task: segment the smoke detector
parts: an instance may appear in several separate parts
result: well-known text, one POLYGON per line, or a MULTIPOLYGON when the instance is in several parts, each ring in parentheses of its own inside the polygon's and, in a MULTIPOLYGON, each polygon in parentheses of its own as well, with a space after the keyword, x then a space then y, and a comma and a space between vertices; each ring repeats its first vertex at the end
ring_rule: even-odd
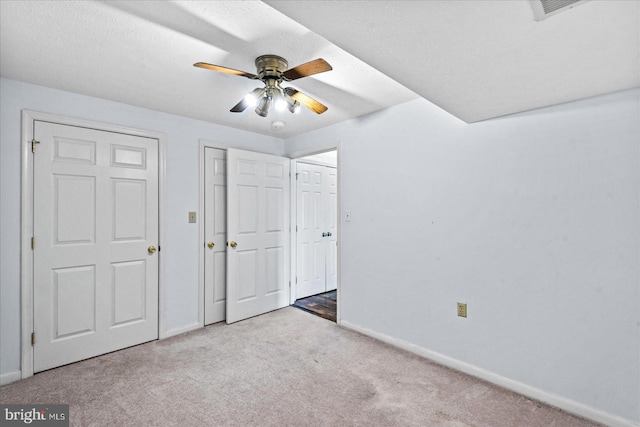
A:
POLYGON ((273 121, 271 124, 271 128, 276 131, 283 129, 285 127, 285 123, 283 121, 279 121, 273 121))
POLYGON ((554 15, 585 3, 590 0, 529 0, 533 9, 536 21, 540 21, 543 20, 550 16, 554 15))

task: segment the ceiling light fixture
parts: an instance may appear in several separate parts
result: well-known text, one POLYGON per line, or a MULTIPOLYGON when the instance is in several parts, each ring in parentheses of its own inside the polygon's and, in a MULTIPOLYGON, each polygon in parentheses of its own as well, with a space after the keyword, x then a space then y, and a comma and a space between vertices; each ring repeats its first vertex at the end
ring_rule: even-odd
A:
POLYGON ((273 103, 277 111, 284 111, 285 107, 292 113, 298 113, 301 105, 318 114, 325 113, 327 107, 309 96, 291 87, 282 87, 281 83, 285 81, 289 82, 297 79, 332 70, 331 66, 323 59, 319 58, 287 70, 288 64, 284 58, 276 55, 263 55, 255 59, 257 74, 250 73, 217 65, 200 62, 193 64, 197 67, 224 73, 241 76, 254 80, 260 80, 265 83, 264 88, 258 88, 249 93, 229 111, 236 113, 243 112, 246 108, 255 106, 255 112, 262 117, 266 118, 273 103))
POLYGON ((248 107, 256 107, 255 112, 262 117, 267 117, 272 105, 279 112, 283 111, 287 109, 292 113, 298 113, 300 109, 300 102, 296 101, 288 92, 292 90, 291 88, 283 88, 277 79, 265 79, 266 88, 258 88, 247 94, 242 102, 248 107))

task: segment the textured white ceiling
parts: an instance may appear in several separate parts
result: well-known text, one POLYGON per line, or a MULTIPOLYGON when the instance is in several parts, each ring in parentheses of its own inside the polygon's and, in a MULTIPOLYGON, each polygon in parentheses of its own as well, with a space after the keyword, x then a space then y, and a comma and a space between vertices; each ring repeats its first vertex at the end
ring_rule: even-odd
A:
POLYGON ((469 123, 480 120, 615 91, 640 86, 640 1, 593 0, 537 23, 530 4, 526 0, 392 1, 270 1, 147 1, 26 1, 0 0, 0 73, 3 77, 117 101, 279 137, 286 138, 385 108, 422 96, 469 123), (192 67, 199 60, 255 73, 254 58, 267 52, 285 57, 291 67, 322 56, 335 70, 289 83, 330 107, 324 115, 317 115, 303 108, 301 115, 272 111, 267 119, 257 116, 251 109, 236 115, 228 110, 260 83, 242 78, 192 67), (287 124, 281 131, 271 130, 271 122, 280 119, 287 124))
POLYGON ((93 96, 221 124, 273 136, 286 138, 417 98, 411 91, 260 1, 125 1, 119 2, 77 1, 2 1, 0 5, 0 76, 8 78, 93 96), (245 78, 194 68, 193 63, 203 61, 255 73, 255 57, 268 53, 284 56, 292 67, 321 56, 333 66, 333 71, 297 80, 288 84, 327 105, 330 109, 320 116, 303 108, 300 114, 271 111, 266 119, 249 109, 242 113, 229 113, 230 109, 248 92, 262 84, 245 78), (280 131, 271 130, 271 122, 282 119, 287 125, 280 131))
POLYGON ((444 109, 468 122, 472 122, 620 90, 640 86, 640 1, 591 0, 539 22, 535 20, 532 5, 526 0, 449 1, 307 1, 303 2, 267 0, 269 4, 444 109))

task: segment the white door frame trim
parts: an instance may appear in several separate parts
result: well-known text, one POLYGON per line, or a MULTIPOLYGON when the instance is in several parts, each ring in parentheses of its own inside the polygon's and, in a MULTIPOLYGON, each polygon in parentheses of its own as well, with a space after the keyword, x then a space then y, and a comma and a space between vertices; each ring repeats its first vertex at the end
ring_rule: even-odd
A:
POLYGON ((293 304, 295 300, 297 269, 297 247, 296 234, 292 228, 297 225, 297 184, 295 175, 297 168, 297 159, 330 151, 337 151, 337 221, 337 293, 336 322, 339 326, 342 322, 341 317, 341 294, 342 290, 341 281, 341 249, 342 241, 341 234, 342 204, 341 175, 340 171, 342 146, 341 141, 337 143, 315 148, 293 152, 287 155, 292 159, 291 170, 291 177, 290 192, 291 200, 290 204, 291 210, 291 251, 291 270, 290 274, 291 282, 290 303, 293 304))
POLYGON ((68 125, 150 138, 158 140, 158 170, 159 234, 158 245, 160 249, 158 253, 158 328, 159 340, 167 337, 165 327, 164 260, 163 252, 165 231, 166 173, 166 134, 159 132, 130 128, 116 125, 74 118, 29 110, 22 110, 21 121, 22 128, 21 139, 21 248, 21 375, 23 379, 33 376, 33 348, 31 344, 31 335, 34 328, 33 317, 34 313, 33 302, 33 252, 31 248, 34 215, 33 204, 34 185, 33 178, 33 163, 34 159, 31 150, 31 142, 34 138, 33 131, 35 121, 43 121, 68 125))

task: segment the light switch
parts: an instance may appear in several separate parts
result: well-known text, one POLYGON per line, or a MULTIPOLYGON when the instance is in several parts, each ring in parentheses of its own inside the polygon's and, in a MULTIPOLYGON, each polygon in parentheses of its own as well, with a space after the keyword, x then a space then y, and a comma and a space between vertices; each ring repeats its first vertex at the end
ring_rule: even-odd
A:
POLYGON ((189 212, 188 216, 189 222, 190 223, 196 223, 196 212, 189 212))
POLYGON ((457 303, 457 314, 459 317, 463 317, 466 318, 467 316, 467 304, 465 303, 457 303))
POLYGON ((351 212, 350 210, 346 210, 345 213, 345 221, 347 222, 351 221, 351 212))

